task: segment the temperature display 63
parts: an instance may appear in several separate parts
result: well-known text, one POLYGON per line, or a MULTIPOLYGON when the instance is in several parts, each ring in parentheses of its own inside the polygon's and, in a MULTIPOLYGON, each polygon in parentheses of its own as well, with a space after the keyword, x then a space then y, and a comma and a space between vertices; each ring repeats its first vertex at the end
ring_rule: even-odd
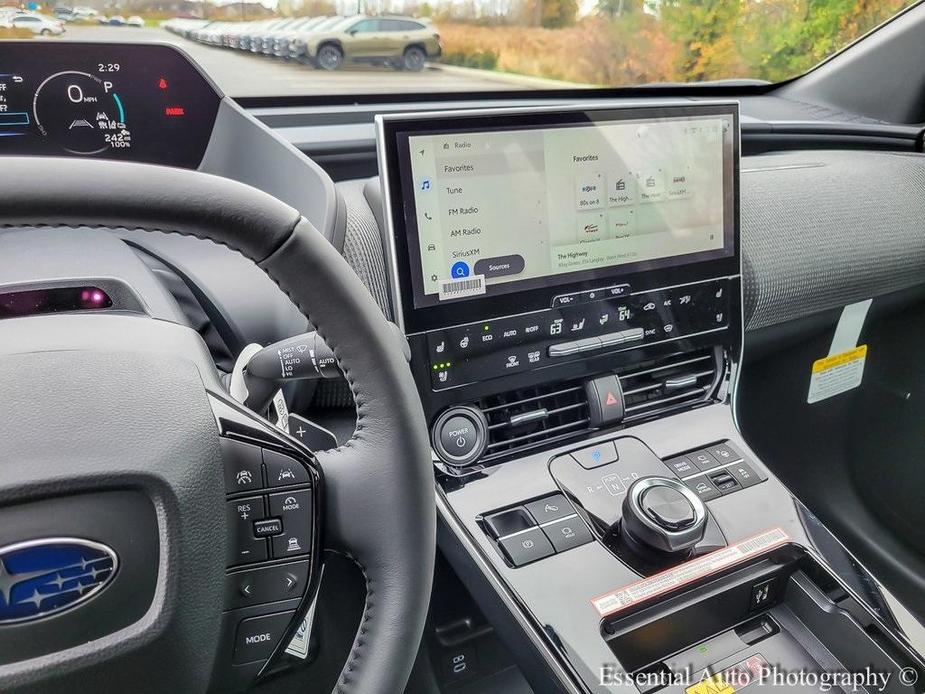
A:
POLYGON ((23 42, 0 43, 0 148, 0 154, 64 155, 121 159, 195 168, 201 161, 210 137, 221 96, 210 82, 180 52, 168 46, 23 42))

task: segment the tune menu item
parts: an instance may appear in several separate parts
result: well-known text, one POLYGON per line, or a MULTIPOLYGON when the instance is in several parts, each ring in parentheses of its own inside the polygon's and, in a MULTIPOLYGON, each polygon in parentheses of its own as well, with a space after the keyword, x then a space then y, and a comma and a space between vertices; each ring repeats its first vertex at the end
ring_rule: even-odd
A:
POLYGON ((32 42, 4 42, 0 47, 0 154, 93 157, 146 162, 191 168, 199 166, 209 141, 221 97, 214 86, 174 47, 158 45, 107 45, 103 51, 99 45, 62 42, 36 44, 32 42))

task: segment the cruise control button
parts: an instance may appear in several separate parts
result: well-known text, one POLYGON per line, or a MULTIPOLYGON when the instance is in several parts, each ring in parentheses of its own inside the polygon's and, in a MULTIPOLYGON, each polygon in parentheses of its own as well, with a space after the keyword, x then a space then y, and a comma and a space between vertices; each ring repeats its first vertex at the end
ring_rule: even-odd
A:
POLYGON ((303 465, 291 457, 274 451, 264 450, 263 457, 267 470, 267 480, 270 487, 299 484, 305 484, 311 481, 310 475, 303 465))
POLYGON ((256 446, 223 437, 219 437, 220 448, 223 461, 226 493, 231 493, 262 488, 261 465, 261 448, 256 446))
POLYGON ((453 457, 466 457, 474 450, 478 443, 478 431, 474 422, 467 417, 457 415, 450 418, 443 423, 440 433, 440 442, 445 451, 453 457))
POLYGON ((572 451, 570 455, 585 469, 592 469, 617 461, 619 456, 616 447, 612 441, 608 441, 596 445, 572 451))
POLYGON ((542 529, 558 553, 592 541, 593 537, 588 527, 578 516, 560 520, 545 526, 542 529))
POLYGON ((269 519, 265 520, 257 521, 254 524, 254 535, 258 537, 265 537, 280 534, 283 530, 281 521, 278 519, 269 519))
POLYGON ((540 528, 534 528, 513 536, 502 539, 499 543, 510 561, 515 566, 521 566, 554 554, 553 546, 540 528))
POLYGON ((240 622, 237 632, 233 660, 236 665, 268 659, 275 647, 282 637, 294 614, 294 610, 281 613, 247 619, 240 622))
POLYGON ((311 491, 297 491, 273 494, 269 496, 269 514, 282 520, 283 532, 271 538, 274 558, 279 558, 308 553, 311 549, 312 518, 311 497, 311 491))
POLYGON ((254 535, 254 522, 265 518, 263 498, 258 496, 226 502, 226 519, 231 532, 230 541, 227 546, 226 563, 232 565, 263 560, 268 558, 266 540, 254 535))
POLYGON ((575 513, 574 509, 562 494, 555 494, 555 495, 526 504, 526 508, 538 524, 542 524, 548 522, 557 520, 575 513))
POLYGON ((685 480, 685 484, 704 501, 708 501, 719 497, 722 495, 705 475, 696 477, 685 480))

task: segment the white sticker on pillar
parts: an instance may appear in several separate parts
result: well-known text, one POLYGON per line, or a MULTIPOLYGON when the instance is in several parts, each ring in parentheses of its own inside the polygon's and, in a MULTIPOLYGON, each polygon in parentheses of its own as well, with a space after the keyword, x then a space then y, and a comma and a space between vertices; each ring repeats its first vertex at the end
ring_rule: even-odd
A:
POLYGON ((810 384, 806 402, 812 404, 851 390, 858 387, 862 382, 867 353, 867 345, 857 345, 872 299, 848 305, 844 308, 835 331, 828 355, 815 361, 812 366, 810 384))

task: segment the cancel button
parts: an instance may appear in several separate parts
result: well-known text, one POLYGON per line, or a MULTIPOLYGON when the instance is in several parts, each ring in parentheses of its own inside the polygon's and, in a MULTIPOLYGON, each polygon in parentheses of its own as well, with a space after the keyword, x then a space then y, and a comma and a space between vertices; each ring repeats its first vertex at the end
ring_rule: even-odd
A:
POLYGON ((524 258, 518 254, 509 255, 482 259, 476 262, 474 268, 475 274, 479 275, 483 275, 488 278, 519 274, 524 270, 525 264, 524 258))

